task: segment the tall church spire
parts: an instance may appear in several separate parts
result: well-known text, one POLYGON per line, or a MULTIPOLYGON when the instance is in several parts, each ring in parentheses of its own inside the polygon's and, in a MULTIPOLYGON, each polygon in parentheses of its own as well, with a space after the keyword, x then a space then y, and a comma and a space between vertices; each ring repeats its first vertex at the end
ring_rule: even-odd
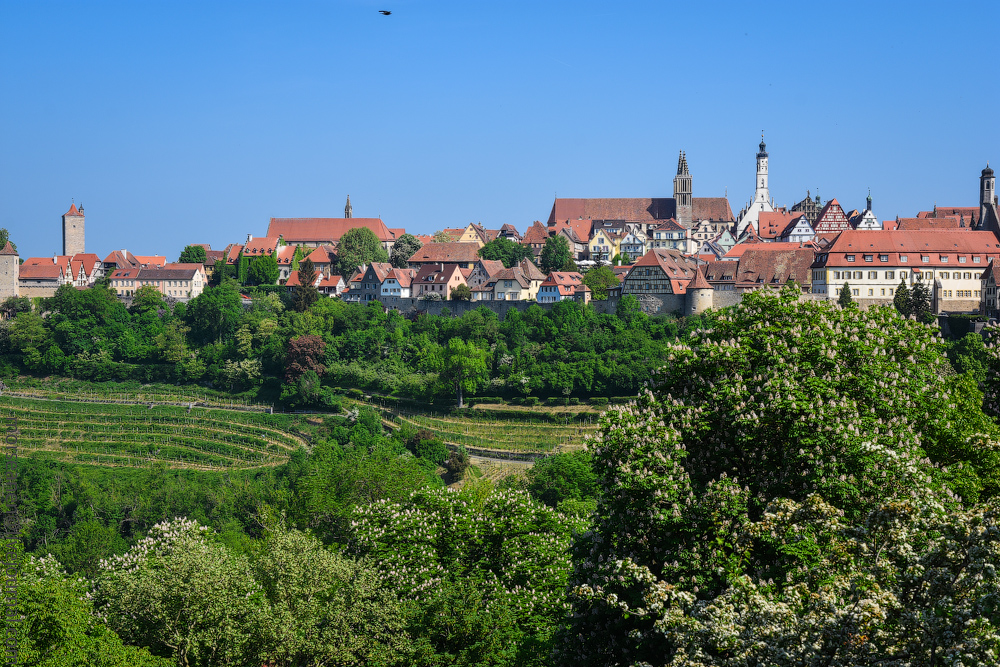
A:
POLYGON ((350 200, 350 196, 348 194, 345 209, 345 215, 344 217, 348 219, 352 218, 352 208, 350 200))
POLYGON ((675 216, 678 224, 688 228, 692 223, 693 212, 692 205, 692 178, 689 172, 685 152, 681 150, 679 154, 677 173, 674 179, 674 196, 676 211, 675 216))

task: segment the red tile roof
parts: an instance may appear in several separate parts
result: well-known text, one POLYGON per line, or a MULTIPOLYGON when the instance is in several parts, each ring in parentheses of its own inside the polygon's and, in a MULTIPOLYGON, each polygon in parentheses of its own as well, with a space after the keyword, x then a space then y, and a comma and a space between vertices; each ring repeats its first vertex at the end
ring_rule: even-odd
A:
MULTIPOLYGON (((578 219, 603 220, 617 220, 646 223, 676 217, 676 201, 672 198, 600 198, 560 199, 556 198, 547 224, 552 225, 556 222, 578 219)), ((732 221, 734 217, 727 199, 723 197, 693 197, 692 202, 692 216, 694 220, 710 219, 732 221)))
POLYGON ((338 260, 334 246, 330 245, 321 245, 304 257, 304 259, 308 259, 314 264, 332 264, 337 262, 338 260))
POLYGON ((930 211, 924 211, 918 212, 917 217, 922 218, 956 217, 960 218, 964 217, 967 221, 981 213, 979 207, 940 207, 936 206, 934 210, 930 211))
POLYGON ((712 289, 712 286, 707 281, 700 268, 701 267, 695 268, 695 278, 687 285, 687 289, 712 289))
POLYGON ((849 221, 843 209, 835 198, 827 202, 817 217, 813 227, 817 233, 825 233, 843 230, 850 228, 849 221))
POLYGON ((349 230, 360 227, 368 227, 383 243, 395 240, 394 235, 380 218, 271 218, 267 234, 268 239, 280 236, 288 243, 336 243, 349 230))
POLYGON ((4 248, 0 251, 0 255, 18 255, 17 251, 15 251, 10 241, 8 241, 4 248))
POLYGON ((54 264, 44 265, 46 264, 31 264, 25 263, 20 265, 19 270, 19 278, 24 279, 61 279, 64 274, 62 266, 54 264))
POLYGON ((521 239, 521 244, 529 246, 536 245, 544 245, 549 237, 547 228, 538 221, 534 221, 531 227, 530 226, 521 239))
POLYGON ((971 229, 967 220, 964 227, 960 227, 960 221, 958 217, 941 217, 921 218, 917 218, 899 218, 896 222, 896 230, 901 231, 907 231, 930 230, 943 229, 955 231, 967 231, 971 229))
POLYGON ((723 197, 692 197, 692 221, 710 220, 733 221, 735 220, 734 216, 727 198, 723 197))
POLYGON ((82 215, 77 208, 73 202, 70 208, 63 216, 80 216, 82 215))
POLYGON ((527 259, 522 259, 518 266, 524 273, 524 274, 529 280, 536 281, 540 281, 545 280, 546 276, 534 263, 527 259))
POLYGON ((292 245, 285 245, 283 246, 279 246, 278 251, 277 263, 280 265, 291 265, 295 255, 296 246, 292 245))
POLYGON ((152 266, 163 266, 166 262, 165 257, 161 256, 157 256, 135 256, 136 259, 140 264, 152 266))
MULTIPOLYGON (((766 243, 741 243, 736 245, 724 256, 727 260, 738 259, 744 255, 744 253, 752 249, 768 252, 783 251, 802 248, 804 245, 797 242, 770 242, 766 243)), ((806 243, 804 247, 814 250, 814 244, 806 243)))
POLYGON ((278 247, 278 237, 251 237, 244 246, 243 251, 244 255, 250 257, 269 255, 273 254, 275 248, 278 247))
POLYGON ((401 288, 409 287, 416 276, 417 270, 408 268, 406 269, 393 268, 387 275, 385 279, 395 279, 401 288))
POLYGON ((479 244, 471 242, 444 242, 442 243, 430 243, 423 246, 409 258, 408 263, 421 264, 442 262, 447 263, 472 263, 478 259, 479 244))
POLYGON ((771 212, 763 211, 759 213, 758 228, 757 227, 758 235, 763 239, 775 239, 781 237, 789 227, 794 225, 800 218, 805 216, 801 213, 786 213, 777 211, 771 212))
POLYGON ((760 244, 746 251, 739 260, 736 278, 736 286, 769 285, 782 285, 793 279, 800 285, 811 285, 811 268, 815 259, 815 252, 810 248, 797 248, 784 250, 777 252, 763 250, 761 247, 774 244, 760 244))

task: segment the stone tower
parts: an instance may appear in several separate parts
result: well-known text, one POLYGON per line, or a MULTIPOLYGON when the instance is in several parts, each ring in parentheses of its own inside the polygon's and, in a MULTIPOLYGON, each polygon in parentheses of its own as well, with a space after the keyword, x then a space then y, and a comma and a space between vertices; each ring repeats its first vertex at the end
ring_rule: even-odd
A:
POLYGON ((72 256, 76 254, 85 252, 85 222, 84 211, 82 205, 78 210, 74 202, 68 211, 62 217, 63 245, 63 255, 72 256))
POLYGON ((674 179, 674 195, 676 210, 676 220, 681 226, 690 227, 692 223, 693 212, 692 207, 692 179, 688 169, 685 152, 681 151, 679 155, 677 174, 674 179))
POLYGON ((995 202, 995 179, 994 172, 988 165, 981 171, 980 186, 980 222, 984 219, 987 213, 987 208, 995 202))
POLYGON ((345 209, 345 215, 344 217, 348 219, 352 218, 352 208, 349 195, 348 194, 345 209))
POLYGON ((713 307, 713 295, 714 289, 707 281, 702 272, 701 267, 697 267, 695 276, 686 287, 687 313, 691 315, 699 314, 713 307))
POLYGON ((6 245, 0 252, 0 299, 5 299, 9 297, 19 295, 18 283, 19 277, 19 256, 9 241, 6 245))

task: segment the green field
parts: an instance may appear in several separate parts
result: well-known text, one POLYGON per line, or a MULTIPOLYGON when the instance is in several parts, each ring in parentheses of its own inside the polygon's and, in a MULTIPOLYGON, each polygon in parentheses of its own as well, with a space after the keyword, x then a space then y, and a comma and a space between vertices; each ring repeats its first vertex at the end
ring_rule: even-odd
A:
POLYGON ((560 424, 550 423, 537 423, 523 420, 494 418, 473 418, 427 414, 405 413, 386 411, 386 419, 396 427, 406 424, 419 429, 427 429, 446 442, 460 444, 469 447, 517 452, 554 452, 582 448, 586 436, 597 431, 597 424, 577 423, 560 424))
POLYGON ((0 417, 16 416, 19 431, 17 444, 20 450, 31 452, 32 457, 47 457, 80 463, 114 466, 144 467, 163 464, 170 468, 213 470, 248 468, 278 465, 287 460, 289 453, 303 444, 301 439, 287 431, 292 419, 286 415, 272 415, 256 412, 195 408, 189 412, 187 408, 160 405, 155 407, 21 398, 4 395, 0 397, 0 417))

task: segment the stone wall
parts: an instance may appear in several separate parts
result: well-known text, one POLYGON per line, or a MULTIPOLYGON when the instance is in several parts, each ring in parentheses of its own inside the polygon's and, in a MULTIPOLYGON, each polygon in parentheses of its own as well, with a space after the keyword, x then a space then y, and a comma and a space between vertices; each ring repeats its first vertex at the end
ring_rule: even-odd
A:
POLYGON ((85 216, 63 216, 63 255, 67 255, 71 256, 80 253, 85 253, 85 216))
POLYGON ((15 255, 0 255, 0 299, 3 299, 14 296, 18 296, 19 292, 19 258, 15 255))
POLYGON ((23 280, 19 285, 19 295, 29 297, 53 297, 59 287, 50 283, 48 284, 38 285, 26 284, 23 280))

